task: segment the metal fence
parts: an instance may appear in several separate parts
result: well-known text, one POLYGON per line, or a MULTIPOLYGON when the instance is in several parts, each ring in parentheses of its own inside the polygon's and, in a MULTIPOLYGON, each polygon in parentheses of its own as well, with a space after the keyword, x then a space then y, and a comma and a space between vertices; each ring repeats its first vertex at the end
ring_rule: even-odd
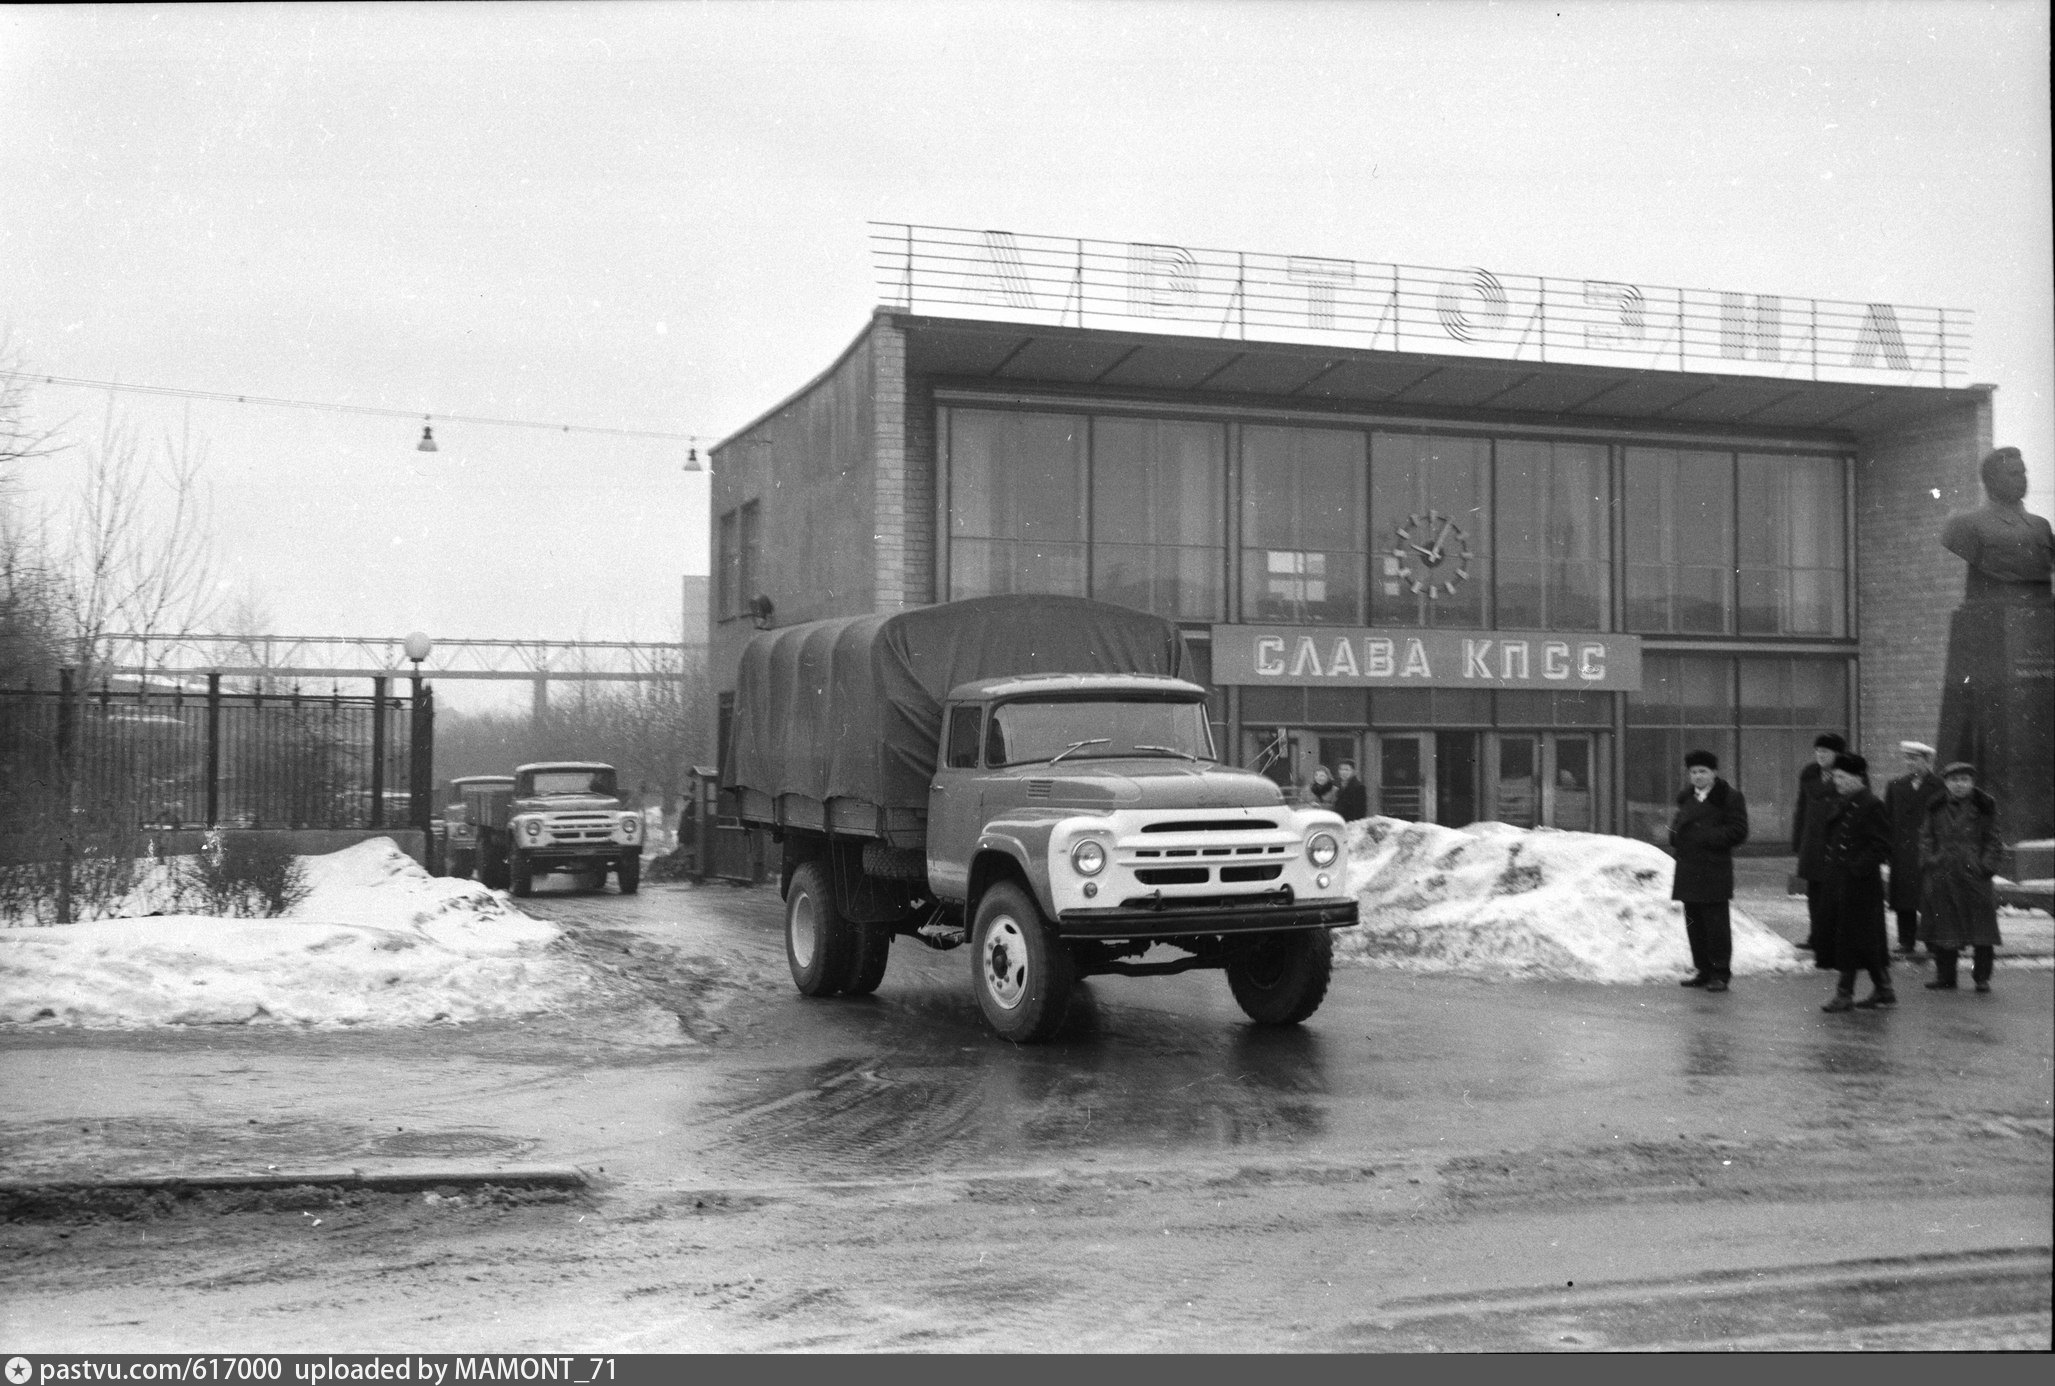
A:
POLYGON ((0 790, 19 807, 31 799, 64 799, 71 811, 140 828, 370 828, 427 825, 431 809, 432 693, 397 697, 377 678, 371 695, 223 691, 221 675, 207 676, 205 688, 76 689, 68 672, 58 690, 0 689, 0 790))
POLYGON ((1164 322, 1194 324, 1220 339, 1290 340, 1540 361, 1585 361, 1867 383, 1946 385, 1968 373, 1972 315, 1966 310, 1522 274, 1478 267, 1444 268, 1351 259, 876 222, 870 224, 873 267, 882 301, 911 310, 943 308, 970 317, 1162 331, 1164 322))

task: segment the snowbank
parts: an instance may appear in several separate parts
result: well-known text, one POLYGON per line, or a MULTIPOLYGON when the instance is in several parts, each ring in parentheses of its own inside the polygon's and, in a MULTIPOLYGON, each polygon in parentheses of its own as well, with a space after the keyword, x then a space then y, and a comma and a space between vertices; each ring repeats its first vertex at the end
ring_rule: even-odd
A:
MULTIPOLYGON (((1460 829, 1375 817, 1351 824, 1349 881, 1364 923, 1335 935, 1338 960, 1414 971, 1628 983, 1681 979, 1691 970, 1681 905, 1670 900, 1673 861, 1652 844, 1621 837, 1483 823, 1460 829)), ((1807 970, 1811 963, 1790 944, 1737 909, 1733 913, 1733 972, 1744 975, 1807 970)))
POLYGON ((231 919, 178 915, 104 920, 43 928, 0 929, 0 1024, 42 1022, 96 1028, 245 1023, 328 1026, 398 1026, 504 1018, 560 1009, 591 981, 583 969, 549 951, 561 931, 514 910, 504 897, 474 882, 431 877, 389 839, 380 837, 326 856, 303 858, 311 890, 293 914, 279 919, 231 919))

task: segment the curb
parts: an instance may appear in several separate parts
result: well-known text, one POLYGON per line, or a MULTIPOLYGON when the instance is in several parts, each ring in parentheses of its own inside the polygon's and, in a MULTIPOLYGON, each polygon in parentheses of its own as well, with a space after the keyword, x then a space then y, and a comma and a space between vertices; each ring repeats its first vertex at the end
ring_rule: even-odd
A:
POLYGON ((588 1176, 576 1167, 520 1166, 491 1169, 472 1167, 416 1168, 405 1170, 367 1170, 359 1168, 323 1168, 271 1171, 261 1174, 177 1174, 105 1177, 84 1179, 0 1180, 0 1199, 45 1196, 127 1192, 148 1193, 248 1192, 310 1186, 388 1192, 419 1192, 453 1186, 577 1190, 589 1188, 588 1176))

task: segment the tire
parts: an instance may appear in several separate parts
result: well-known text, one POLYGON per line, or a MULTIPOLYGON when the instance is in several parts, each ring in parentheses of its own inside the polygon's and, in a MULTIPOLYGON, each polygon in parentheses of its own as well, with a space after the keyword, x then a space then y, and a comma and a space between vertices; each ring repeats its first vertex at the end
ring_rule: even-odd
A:
POLYGON ((1258 1025, 1296 1025, 1319 1009, 1329 985, 1332 969, 1332 935, 1325 928, 1263 937, 1225 967, 1229 986, 1238 1004, 1258 1025))
POLYGON ((1031 894, 1014 882, 1003 882, 990 888, 979 901, 972 933, 973 988, 986 1021, 1003 1038, 1018 1044, 1039 1043, 1055 1034, 1066 1017, 1076 982, 1075 960, 1048 925, 1031 894))
POLYGON ((817 862, 806 862, 793 873, 786 900, 786 937, 788 964, 796 987, 804 997, 830 997, 845 988, 852 979, 858 946, 856 931, 838 912, 826 870, 817 862))
POLYGON ((847 926, 856 937, 848 977, 841 991, 848 996, 866 996, 876 992, 887 970, 893 934, 887 927, 880 925, 852 925, 847 926))
POLYGON ((476 853, 470 850, 459 850, 451 853, 449 861, 449 876, 459 879, 472 879, 476 866, 476 853))
MULTIPOLYGON (((641 856, 639 850, 623 853, 619 858, 616 869, 619 893, 623 895, 634 895, 638 891, 641 872, 641 856)), ((600 876, 600 885, 604 885, 604 872, 600 876)))
POLYGON ((529 897, 533 890, 533 869, 525 855, 519 848, 513 848, 510 853, 509 873, 510 881, 510 893, 515 897, 529 897))

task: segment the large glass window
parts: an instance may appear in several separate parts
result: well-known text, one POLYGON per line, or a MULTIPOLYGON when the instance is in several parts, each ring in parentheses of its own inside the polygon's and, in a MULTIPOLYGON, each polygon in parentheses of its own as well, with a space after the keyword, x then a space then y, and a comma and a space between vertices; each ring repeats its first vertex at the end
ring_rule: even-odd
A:
POLYGON ((1749 802, 1752 839, 1758 842, 1788 842, 1798 774, 1812 761, 1813 740, 1822 732, 1847 732, 1847 663, 1843 659, 1742 656, 1739 660, 1740 750, 1738 767, 1724 774, 1742 789, 1749 802))
POLYGON ((1737 460, 1739 512, 1745 519, 1738 532, 1738 627, 1740 634, 1839 635, 1846 634, 1846 556, 1843 467, 1838 458, 1741 455, 1737 460))
POLYGON ((1492 582, 1492 540, 1488 502, 1490 442, 1482 439, 1377 433, 1372 442, 1370 523, 1376 566, 1371 605, 1371 624, 1474 628, 1486 625, 1486 593, 1492 582))
POLYGON ((1609 617, 1610 553, 1608 518, 1609 479, 1607 449, 1601 445, 1511 441, 1498 444, 1496 452, 1496 626, 1513 629, 1601 630, 1609 617))
POLYGON ((1364 562, 1364 503, 1365 443, 1361 432, 1251 426, 1242 431, 1242 619, 1260 622, 1354 624, 1361 620, 1360 591, 1364 562))
POLYGON ((1642 660, 1643 689, 1628 696, 1626 780, 1630 836, 1664 842, 1674 800, 1684 780, 1682 756, 1692 748, 1713 751, 1720 759, 1723 773, 1731 778, 1735 744, 1734 661, 1731 657, 1648 654, 1642 660))
POLYGON ((1080 416, 957 409, 950 417, 950 553, 949 594, 952 599, 1016 592, 1085 595, 1085 419, 1080 416))
POLYGON ((1094 419, 1092 441, 1092 596, 1180 620, 1216 620, 1224 605, 1224 554, 1225 441, 1219 425, 1115 418, 1094 419))
POLYGON ((1630 447, 1626 455, 1626 605, 1628 630, 1652 632, 1724 633, 1731 630, 1731 580, 1734 546, 1733 465, 1730 453, 1630 447))

